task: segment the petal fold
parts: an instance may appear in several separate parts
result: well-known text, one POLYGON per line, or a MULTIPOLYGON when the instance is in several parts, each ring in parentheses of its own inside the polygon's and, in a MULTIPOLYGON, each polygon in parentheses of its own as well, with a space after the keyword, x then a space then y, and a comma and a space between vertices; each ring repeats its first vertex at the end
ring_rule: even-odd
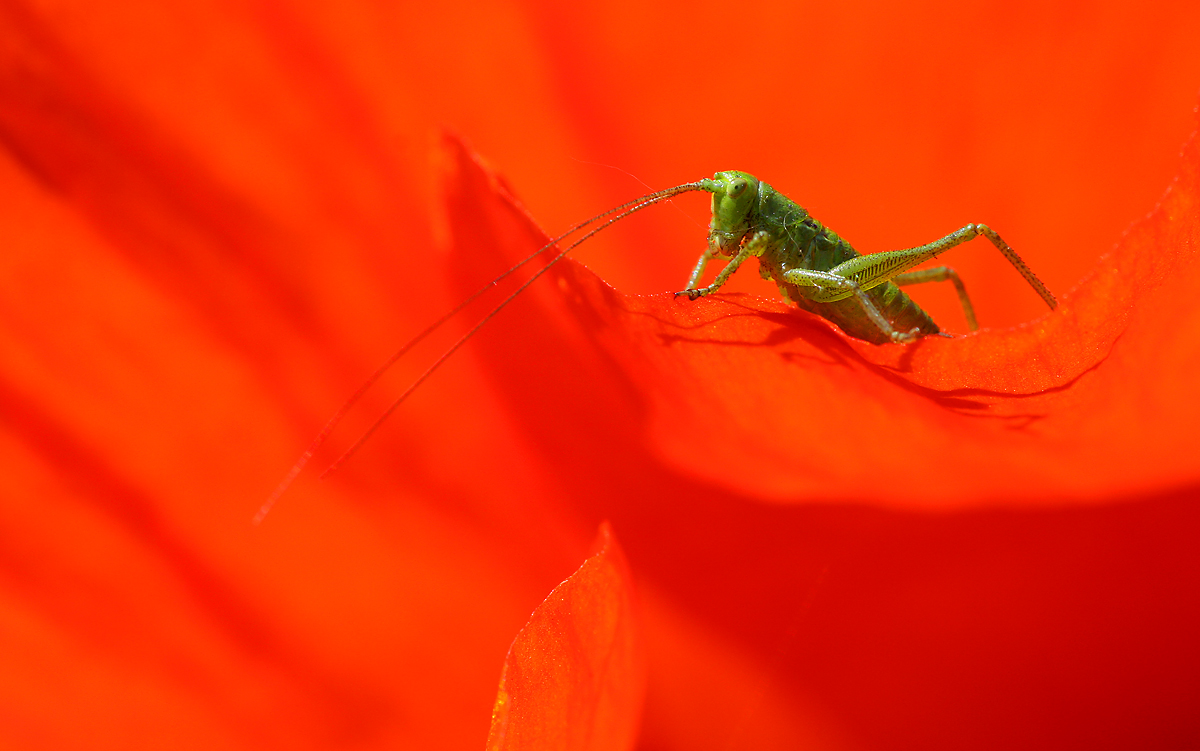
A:
MULTIPOLYGON (((1074 290, 1060 291, 1060 308, 1024 325, 949 339, 927 338, 908 346, 876 346, 848 337, 827 321, 770 298, 726 293, 692 302, 667 294, 623 296, 577 264, 564 261, 549 274, 558 284, 540 284, 505 312, 504 343, 491 345, 491 366, 529 430, 552 444, 569 432, 599 473, 615 442, 639 446, 665 468, 749 496, 776 501, 862 501, 906 508, 950 508, 983 504, 1038 505, 1112 500, 1186 485, 1200 477, 1200 455, 1189 449, 1191 427, 1200 416, 1200 405, 1185 374, 1200 369, 1200 318, 1188 302, 1200 289, 1196 264, 1198 144, 1194 138, 1184 152, 1181 173, 1162 201, 1074 290), (535 371, 527 365, 534 360, 563 364, 535 371), (616 429, 620 436, 588 439, 616 429)), ((464 269, 488 256, 501 269, 547 242, 501 180, 487 173, 463 146, 449 145, 458 165, 450 180, 450 211, 454 218, 454 256, 464 269)))
POLYGON ((513 642, 503 668, 487 746, 488 751, 624 751, 634 746, 644 691, 645 679, 629 569, 607 522, 601 526, 595 545, 597 551, 571 576, 551 592, 513 642))

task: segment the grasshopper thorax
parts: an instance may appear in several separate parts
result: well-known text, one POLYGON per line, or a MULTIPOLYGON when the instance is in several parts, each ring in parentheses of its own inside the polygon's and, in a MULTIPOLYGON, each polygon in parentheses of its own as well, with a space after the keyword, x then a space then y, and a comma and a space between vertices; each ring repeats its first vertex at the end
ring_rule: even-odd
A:
POLYGON ((751 219, 758 202, 759 181, 750 174, 739 171, 726 171, 716 173, 713 178, 700 181, 702 189, 712 193, 712 203, 709 242, 710 251, 728 257, 735 255, 740 247, 744 237, 751 229, 751 219))

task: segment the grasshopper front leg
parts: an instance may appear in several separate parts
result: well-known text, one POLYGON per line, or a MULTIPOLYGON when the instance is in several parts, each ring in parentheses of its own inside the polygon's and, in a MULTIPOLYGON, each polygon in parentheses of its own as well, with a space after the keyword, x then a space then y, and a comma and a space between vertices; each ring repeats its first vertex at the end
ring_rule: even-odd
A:
POLYGON ((694 287, 709 260, 717 255, 716 251, 710 248, 702 255, 689 280, 687 289, 675 293, 676 297, 685 295, 691 300, 708 295, 718 290, 748 257, 761 257, 769 245, 769 234, 765 232, 759 232, 742 246, 738 252, 718 274, 709 286, 702 288, 694 287))
POLYGON ((702 276, 708 262, 717 256, 717 251, 712 248, 708 248, 703 252, 693 270, 686 285, 686 290, 694 289, 702 276))

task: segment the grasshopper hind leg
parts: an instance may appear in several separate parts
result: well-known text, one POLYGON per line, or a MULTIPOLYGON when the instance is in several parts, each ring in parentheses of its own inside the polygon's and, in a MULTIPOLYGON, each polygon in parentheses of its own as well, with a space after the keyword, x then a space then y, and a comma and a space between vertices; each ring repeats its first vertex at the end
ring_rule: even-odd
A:
POLYGON ((852 279, 830 272, 799 268, 786 270, 783 275, 784 281, 802 288, 810 288, 814 291, 805 295, 810 300, 820 303, 825 302, 833 302, 847 298, 854 298, 869 321, 884 335, 885 339, 895 343, 909 343, 920 337, 920 327, 915 327, 907 331, 896 330, 866 293, 862 286, 852 279))

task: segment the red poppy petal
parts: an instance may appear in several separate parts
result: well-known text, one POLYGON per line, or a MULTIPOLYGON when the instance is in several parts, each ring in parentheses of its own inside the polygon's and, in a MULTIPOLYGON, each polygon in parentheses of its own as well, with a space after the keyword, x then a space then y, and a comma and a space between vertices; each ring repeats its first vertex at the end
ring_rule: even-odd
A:
MULTIPOLYGON (((394 212, 417 187, 390 158, 338 128, 337 122, 370 120, 361 110, 305 97, 345 79, 310 74, 328 59, 321 51, 298 50, 306 65, 273 82, 275 45, 305 47, 280 7, 260 37, 238 12, 173 5, 149 16, 66 4, 46 13, 14 3, 0 8, 0 130, 3 134, 0 282, 4 492, 0 492, 0 526, 7 530, 0 569, 2 652, 18 656, 0 672, 0 692, 6 697, 0 747, 296 748, 335 745, 449 747, 483 735, 495 686, 495 656, 554 578, 509 576, 514 559, 492 548, 500 535, 445 516, 458 497, 416 452, 390 454, 417 467, 383 493, 347 478, 293 489, 285 512, 255 530, 248 519, 316 424, 376 361, 404 307, 437 308, 441 290, 411 282, 424 270, 393 251, 406 243, 428 246, 425 222, 397 222, 394 212), (104 49, 128 51, 128 76, 115 75, 104 49), (374 281, 398 278, 413 285, 400 296, 374 281), (174 50, 169 60, 138 45, 145 41, 174 50)), ((532 560, 545 551, 528 544, 532 560)))
MULTIPOLYGON (((561 289, 546 285, 535 296, 546 308, 539 312, 513 312, 506 345, 514 353, 542 337, 544 346, 572 346, 576 370, 556 377, 586 384, 604 411, 635 412, 647 450, 674 469, 741 492, 769 499, 866 499, 885 504, 943 507, 1002 499, 1015 502, 1085 501, 1169 487, 1200 475, 1200 455, 1189 449, 1188 434, 1200 410, 1182 373, 1195 372, 1200 354, 1194 345, 1197 314, 1186 302, 1200 287, 1200 272, 1193 266, 1199 150, 1194 140, 1185 152, 1182 172, 1163 202, 1073 291, 1062 293, 1059 309, 1023 326, 950 339, 928 338, 909 346, 874 346, 842 334, 832 324, 773 299, 725 294, 693 303, 670 295, 622 296, 576 264, 562 263, 552 274, 561 289), (545 320, 555 321, 552 344, 545 320)), ((500 183, 479 172, 453 187, 452 210, 464 225, 475 211, 477 229, 456 234, 458 258, 501 252, 510 264, 545 241, 500 183)), ((539 404, 548 374, 496 363, 513 390, 530 394, 518 409, 528 422, 561 418, 539 404)), ((543 361, 565 362, 565 352, 541 351, 543 361)), ((462 175, 478 167, 460 150, 462 175)), ((557 429, 587 432, 587 426, 561 424, 557 429)))
POLYGON ((593 554, 539 606, 513 642, 503 668, 487 746, 488 751, 516 751, 520 749, 617 751, 632 748, 635 741, 644 690, 644 670, 632 600, 632 581, 622 552, 606 522, 600 529, 593 554))

